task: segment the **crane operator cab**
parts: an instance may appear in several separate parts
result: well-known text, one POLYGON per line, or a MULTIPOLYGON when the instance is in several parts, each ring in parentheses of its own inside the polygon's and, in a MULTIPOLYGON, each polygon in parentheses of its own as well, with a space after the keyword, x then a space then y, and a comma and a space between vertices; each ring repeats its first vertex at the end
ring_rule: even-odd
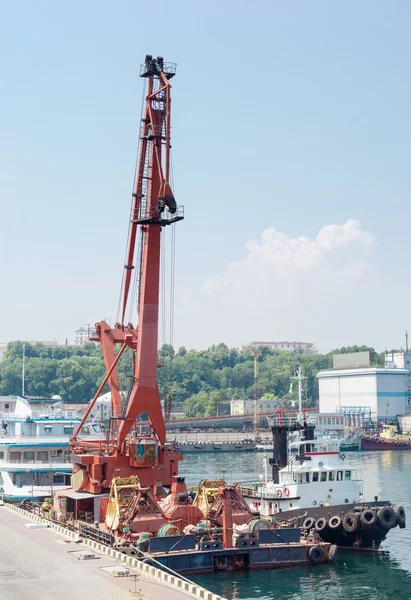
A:
POLYGON ((148 438, 144 439, 133 439, 128 442, 128 452, 130 459, 130 465, 136 467, 151 467, 157 462, 158 448, 158 443, 152 438, 148 438))

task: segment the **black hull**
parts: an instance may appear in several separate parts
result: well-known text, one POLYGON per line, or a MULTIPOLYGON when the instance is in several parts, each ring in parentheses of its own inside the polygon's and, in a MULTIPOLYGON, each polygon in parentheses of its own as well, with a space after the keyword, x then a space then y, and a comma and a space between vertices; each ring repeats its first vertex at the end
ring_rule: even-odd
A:
MULTIPOLYGON (((389 532, 389 530, 383 528, 379 525, 377 525, 369 530, 362 529, 355 533, 348 533, 341 527, 334 531, 328 527, 318 533, 322 541, 335 544, 341 548, 360 550, 377 551, 389 532)), ((376 510, 384 506, 391 506, 391 503, 387 501, 379 501, 372 503, 364 503, 346 504, 334 506, 315 507, 304 509, 299 509, 282 512, 275 516, 279 522, 292 520, 292 527, 301 527, 306 518, 311 517, 318 519, 321 517, 329 518, 335 515, 343 517, 348 513, 354 511, 367 508, 372 508, 376 510)))

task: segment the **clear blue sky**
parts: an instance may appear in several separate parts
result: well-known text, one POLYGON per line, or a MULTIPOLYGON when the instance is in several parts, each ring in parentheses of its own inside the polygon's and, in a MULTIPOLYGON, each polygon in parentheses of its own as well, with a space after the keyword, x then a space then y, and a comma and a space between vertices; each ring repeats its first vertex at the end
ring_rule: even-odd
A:
POLYGON ((223 340, 232 346, 256 339, 304 339, 315 342, 322 350, 349 343, 370 343, 381 349, 402 344, 404 328, 411 327, 409 270, 411 110, 410 58, 411 5, 404 1, 275 1, 143 2, 138 1, 0 1, 0 339, 57 339, 63 342, 79 326, 116 313, 135 160, 142 91, 139 66, 148 52, 179 64, 173 84, 173 161, 177 202, 185 205, 186 219, 177 230, 177 299, 175 343, 200 348, 223 340), (295 249, 301 247, 302 254, 310 240, 322 257, 314 266, 296 266, 295 249), (329 235, 343 236, 343 242, 324 246, 319 230, 332 224, 341 227, 329 235), (266 229, 271 242, 263 244, 260 237, 266 229), (342 229, 348 219, 359 223, 342 229))

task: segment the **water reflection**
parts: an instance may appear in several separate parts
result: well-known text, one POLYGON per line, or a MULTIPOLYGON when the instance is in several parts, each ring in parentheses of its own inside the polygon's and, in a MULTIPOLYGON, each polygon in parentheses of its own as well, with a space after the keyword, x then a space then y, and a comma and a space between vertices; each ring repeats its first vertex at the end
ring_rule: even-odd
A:
POLYGON ((281 570, 261 571, 253 571, 238 573, 230 573, 193 577, 195 581, 230 600, 248 600, 260 598, 270 600, 282 599, 287 600, 331 600, 335 599, 346 600, 409 600, 411 596, 411 576, 409 572, 399 568, 398 563, 390 558, 388 553, 372 554, 357 554, 348 552, 340 554, 334 565, 281 570))

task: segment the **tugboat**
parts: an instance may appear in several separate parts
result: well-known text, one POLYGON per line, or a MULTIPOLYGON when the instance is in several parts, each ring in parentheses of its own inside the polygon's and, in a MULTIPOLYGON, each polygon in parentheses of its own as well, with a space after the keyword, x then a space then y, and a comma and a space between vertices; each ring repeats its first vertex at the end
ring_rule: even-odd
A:
POLYGON ((398 431, 398 426, 386 424, 383 428, 382 432, 378 434, 361 434, 361 443, 364 450, 376 450, 380 451, 385 450, 411 450, 411 434, 403 434, 398 431))
POLYGON ((255 512, 270 520, 277 527, 300 527, 307 532, 315 530, 323 541, 331 541, 341 547, 368 550, 378 550, 390 529, 397 527, 405 528, 406 524, 405 512, 403 506, 394 506, 388 501, 375 499, 367 501, 363 495, 363 483, 340 451, 338 440, 314 438, 315 425, 308 422, 303 415, 287 417, 279 410, 274 416, 268 419, 274 442, 273 458, 269 461, 272 466, 272 480, 267 480, 268 460, 264 456, 265 470, 265 480, 257 484, 240 488, 241 492, 255 512), (288 444, 287 437, 290 432, 299 432, 299 440, 288 444))

